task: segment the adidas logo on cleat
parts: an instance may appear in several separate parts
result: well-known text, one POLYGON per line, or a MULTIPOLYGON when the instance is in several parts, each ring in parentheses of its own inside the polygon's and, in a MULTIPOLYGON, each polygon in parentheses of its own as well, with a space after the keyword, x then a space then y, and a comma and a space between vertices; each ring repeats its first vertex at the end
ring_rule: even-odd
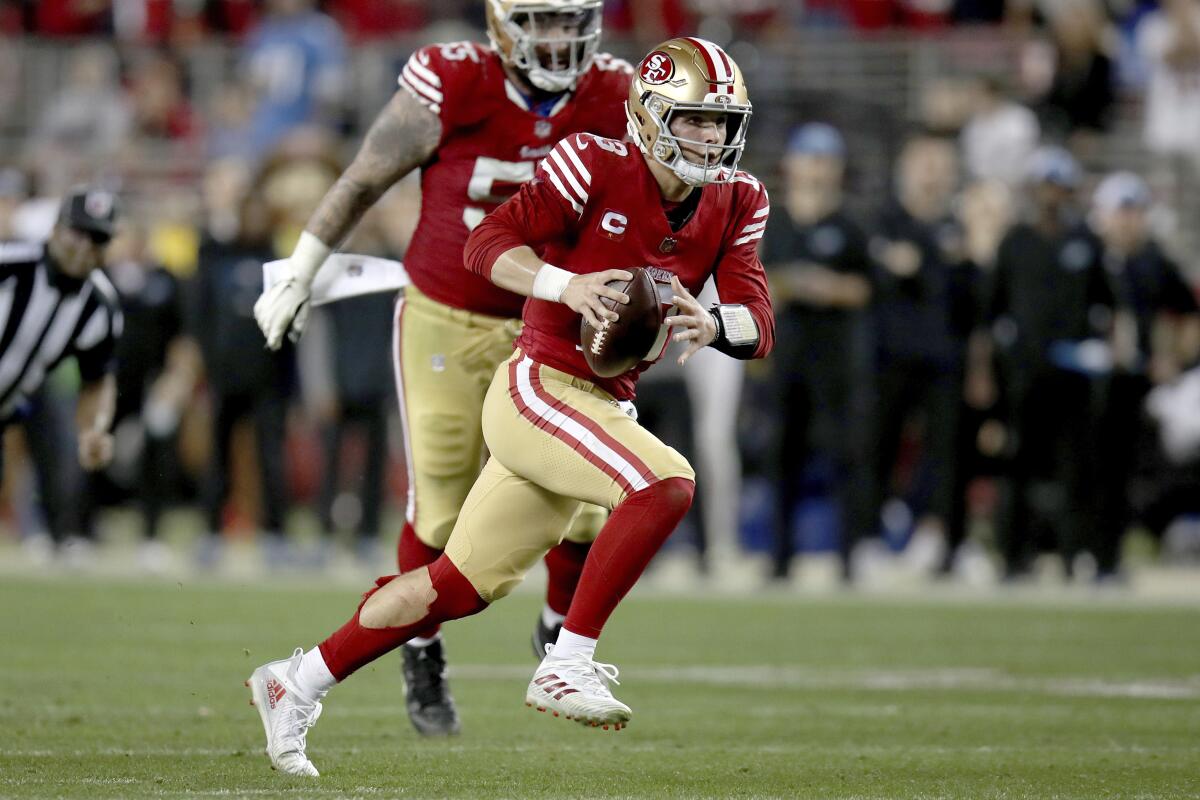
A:
MULTIPOLYGON (((545 693, 551 695, 557 700, 561 699, 568 694, 577 693, 578 689, 561 687, 567 687, 567 682, 563 680, 555 674, 548 674, 534 681, 545 693), (561 691, 554 691, 561 689, 561 691)), ((543 707, 538 710, 545 710, 543 707)))
POLYGON ((275 678, 272 678, 267 681, 266 687, 268 700, 270 708, 274 709, 279 701, 285 696, 286 690, 282 684, 275 678))

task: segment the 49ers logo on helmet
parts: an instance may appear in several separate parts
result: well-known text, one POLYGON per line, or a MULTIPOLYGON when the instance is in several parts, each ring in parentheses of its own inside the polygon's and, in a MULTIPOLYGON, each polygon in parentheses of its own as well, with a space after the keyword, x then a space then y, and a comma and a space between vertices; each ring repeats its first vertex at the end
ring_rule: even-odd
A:
POLYGON ((641 80, 646 83, 655 85, 667 82, 674 75, 674 64, 672 58, 667 54, 661 51, 654 51, 645 58, 640 67, 639 75, 641 80))

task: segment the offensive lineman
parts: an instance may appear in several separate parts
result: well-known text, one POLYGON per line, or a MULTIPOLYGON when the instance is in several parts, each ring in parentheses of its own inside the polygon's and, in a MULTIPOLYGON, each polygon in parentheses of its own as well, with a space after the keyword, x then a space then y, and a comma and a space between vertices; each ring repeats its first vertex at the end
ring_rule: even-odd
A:
MULTIPOLYGON (((632 71, 628 63, 598 52, 602 0, 486 1, 490 48, 467 41, 427 46, 410 57, 399 78, 400 88, 374 122, 358 155, 312 216, 290 260, 291 275, 260 298, 254 312, 271 348, 279 347, 285 334, 298 338, 307 318, 310 286, 323 261, 385 190, 415 168, 421 168, 422 214, 404 261, 412 282, 396 305, 393 352, 410 487, 397 561, 401 574, 420 569, 440 556, 482 462, 483 438, 480 425, 484 396, 497 365, 511 354, 524 299, 462 269, 462 250, 472 228, 534 175, 535 164, 565 135, 585 131, 618 138, 625 134, 621 111, 632 71)), ((421 735, 457 734, 458 715, 445 680, 445 657, 437 624, 429 626, 403 648, 406 702, 410 718, 421 735)), ((604 520, 602 509, 592 508, 579 516, 565 542, 546 556, 549 580, 546 606, 533 634, 536 651, 553 641, 568 609, 591 542, 604 520)))
POLYGON ((617 670, 592 658, 602 625, 691 505, 694 475, 687 461, 627 416, 618 401, 632 399, 636 378, 648 362, 617 378, 597 379, 578 350, 581 313, 593 325, 617 316, 601 305, 602 298, 629 301, 605 282, 632 277, 623 268, 650 264, 658 282, 670 284, 674 313, 664 321, 674 341, 687 343, 680 362, 707 345, 739 358, 762 358, 773 348, 774 326, 766 278, 756 250, 770 210, 766 192, 755 178, 737 170, 751 107, 740 71, 724 51, 705 40, 691 38, 666 41, 643 60, 627 101, 628 126, 641 152, 619 141, 586 134, 569 135, 540 164, 536 178, 478 226, 467 244, 466 265, 497 284, 529 297, 516 353, 497 370, 483 410, 484 433, 491 456, 462 509, 444 554, 425 569, 379 579, 350 620, 317 647, 259 667, 248 680, 266 732, 268 754, 276 768, 293 775, 318 775, 305 753, 307 730, 318 720, 324 694, 336 683, 432 624, 477 613, 512 590, 542 554, 559 542, 566 523, 586 501, 612 511, 592 549, 563 628, 528 685, 526 702, 593 726, 622 728, 632 712, 607 689, 617 670), (712 274, 726 304, 705 310, 692 297, 712 274))

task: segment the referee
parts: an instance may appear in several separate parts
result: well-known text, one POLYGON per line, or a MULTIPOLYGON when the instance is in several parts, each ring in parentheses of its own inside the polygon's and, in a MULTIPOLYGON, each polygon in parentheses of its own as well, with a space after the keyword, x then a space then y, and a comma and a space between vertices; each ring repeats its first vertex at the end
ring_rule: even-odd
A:
POLYGON ((109 432, 115 407, 114 348, 123 326, 117 294, 101 270, 105 248, 113 235, 117 214, 116 198, 111 192, 89 187, 77 187, 65 197, 56 223, 46 243, 0 242, 0 432, 26 415, 29 398, 43 383, 47 375, 66 357, 75 357, 83 383, 76 409, 79 462, 84 469, 97 470, 107 465, 113 454, 113 439, 109 432))

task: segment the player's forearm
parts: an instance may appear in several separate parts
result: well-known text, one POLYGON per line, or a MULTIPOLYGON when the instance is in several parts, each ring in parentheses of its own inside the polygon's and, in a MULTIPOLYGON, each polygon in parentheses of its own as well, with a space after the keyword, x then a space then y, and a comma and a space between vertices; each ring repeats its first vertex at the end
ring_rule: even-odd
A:
POLYGON ((348 170, 338 180, 323 198, 307 224, 305 230, 332 250, 346 238, 364 215, 388 187, 361 181, 348 170))
POLYGON ((306 226, 306 231, 330 248, 335 248, 346 238, 369 208, 395 183, 427 161, 437 147, 441 137, 441 122, 434 114, 415 100, 409 92, 402 90, 396 93, 374 121, 353 161, 335 184, 326 194, 306 226))
POLYGON ((489 278, 496 285, 509 291, 526 296, 533 296, 539 273, 547 265, 528 245, 520 245, 502 252, 493 262, 490 269, 489 278))
POLYGON ((111 374, 85 384, 81 387, 76 410, 76 425, 80 432, 95 432, 100 433, 108 431, 111 427, 115 411, 116 391, 115 380, 111 374))

